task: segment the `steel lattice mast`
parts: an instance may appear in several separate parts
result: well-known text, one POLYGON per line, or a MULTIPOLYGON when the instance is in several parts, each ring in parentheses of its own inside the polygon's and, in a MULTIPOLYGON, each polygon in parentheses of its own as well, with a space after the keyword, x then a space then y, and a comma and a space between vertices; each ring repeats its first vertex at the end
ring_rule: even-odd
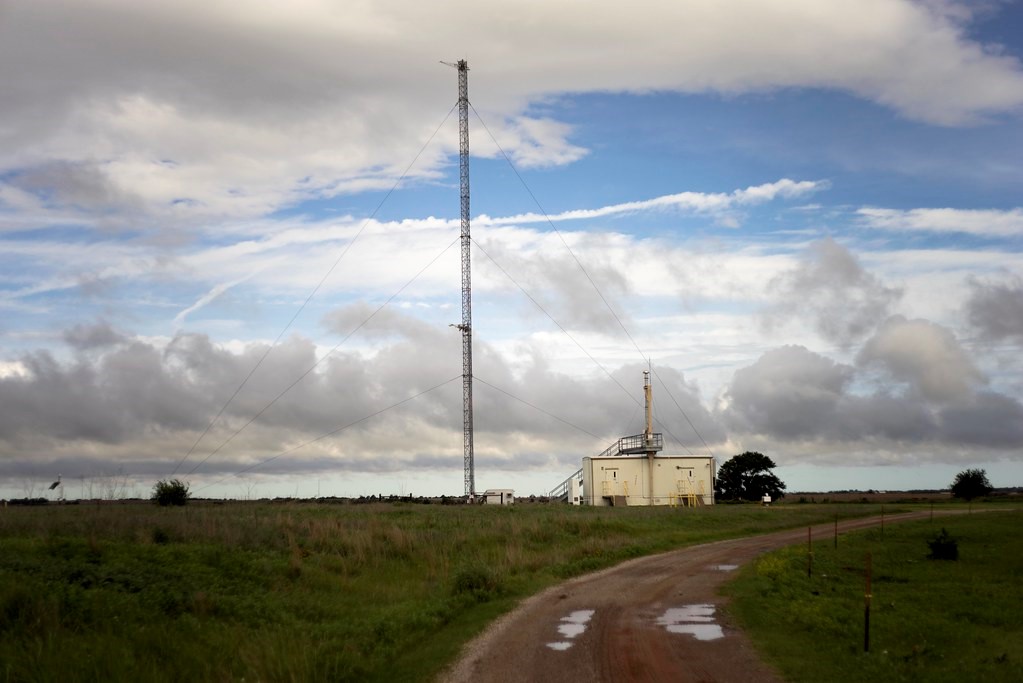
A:
POLYGON ((462 304, 462 321, 458 327, 462 334, 463 380, 463 445, 465 495, 469 503, 475 501, 474 445, 473 441, 472 352, 471 301, 471 258, 470 217, 468 94, 467 76, 468 68, 466 60, 459 60, 456 66, 458 73, 458 86, 460 182, 462 304))

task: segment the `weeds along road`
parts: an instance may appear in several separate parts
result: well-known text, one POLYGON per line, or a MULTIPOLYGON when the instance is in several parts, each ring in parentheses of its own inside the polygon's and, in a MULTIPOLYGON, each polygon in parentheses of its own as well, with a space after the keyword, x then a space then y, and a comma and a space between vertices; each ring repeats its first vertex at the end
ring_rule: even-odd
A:
MULTIPOLYGON (((705 544, 633 560, 602 571, 572 579, 528 599, 497 621, 465 647, 458 662, 440 678, 447 683, 530 681, 570 682, 679 681, 721 682, 780 681, 778 675, 761 662, 746 637, 723 617, 720 608, 726 601, 717 591, 733 570, 765 552, 806 541, 806 527, 766 535, 705 544)), ((880 517, 839 522, 839 533, 880 525, 880 517)), ((815 542, 832 542, 834 524, 813 526, 815 542)), ((885 524, 929 517, 929 510, 884 517, 885 524)))

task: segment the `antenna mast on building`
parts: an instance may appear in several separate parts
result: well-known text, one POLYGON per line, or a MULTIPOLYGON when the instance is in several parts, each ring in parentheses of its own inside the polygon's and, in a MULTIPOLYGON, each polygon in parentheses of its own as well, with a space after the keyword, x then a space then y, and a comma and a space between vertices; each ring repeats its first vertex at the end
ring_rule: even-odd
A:
POLYGON ((457 327, 462 332, 463 388, 463 447, 465 496, 468 502, 475 502, 473 426, 472 370, 471 297, 471 259, 470 218, 469 162, 467 60, 459 60, 456 64, 444 63, 457 69, 458 73, 459 144, 460 178, 462 309, 462 321, 457 327))

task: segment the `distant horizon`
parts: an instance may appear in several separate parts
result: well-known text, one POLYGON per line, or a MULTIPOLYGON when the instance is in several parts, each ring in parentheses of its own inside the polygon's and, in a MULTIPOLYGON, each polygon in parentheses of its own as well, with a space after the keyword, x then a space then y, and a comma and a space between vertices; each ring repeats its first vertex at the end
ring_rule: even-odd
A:
POLYGON ((652 370, 655 424, 671 451, 728 457, 752 449, 775 459, 781 479, 799 488, 937 486, 964 468, 985 467, 995 483, 1023 480, 1023 4, 958 0, 874 0, 868 13, 853 3, 798 4, 779 0, 593 2, 582 15, 568 4, 482 6, 453 0, 447 13, 408 0, 345 7, 275 0, 253 7, 104 0, 8 1, 0 23, 0 75, 6 87, 0 166, 0 496, 57 475, 144 483, 176 475, 217 496, 393 490, 433 493, 463 486, 460 211, 456 72, 438 61, 468 60, 474 430, 476 486, 548 491, 615 438, 642 430, 643 371, 652 370))

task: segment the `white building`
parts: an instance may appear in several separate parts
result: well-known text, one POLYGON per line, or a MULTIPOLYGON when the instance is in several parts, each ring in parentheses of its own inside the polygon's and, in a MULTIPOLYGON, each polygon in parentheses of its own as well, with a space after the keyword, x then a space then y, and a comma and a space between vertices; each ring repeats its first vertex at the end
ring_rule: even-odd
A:
POLYGON ((492 505, 509 505, 514 504, 514 489, 487 489, 482 495, 484 504, 492 505))
POLYGON ((710 457, 692 456, 652 456, 623 454, 615 456, 584 457, 581 471, 582 487, 579 503, 589 505, 628 505, 632 506, 663 505, 697 506, 713 504, 714 459, 710 457))
POLYGON ((644 372, 644 388, 646 400, 646 430, 643 434, 621 438, 597 457, 583 457, 581 469, 551 491, 549 498, 575 504, 602 506, 615 505, 647 506, 652 505, 677 505, 686 506, 709 505, 714 503, 715 460, 712 456, 658 455, 663 448, 663 434, 652 432, 652 397, 649 373, 644 372))

